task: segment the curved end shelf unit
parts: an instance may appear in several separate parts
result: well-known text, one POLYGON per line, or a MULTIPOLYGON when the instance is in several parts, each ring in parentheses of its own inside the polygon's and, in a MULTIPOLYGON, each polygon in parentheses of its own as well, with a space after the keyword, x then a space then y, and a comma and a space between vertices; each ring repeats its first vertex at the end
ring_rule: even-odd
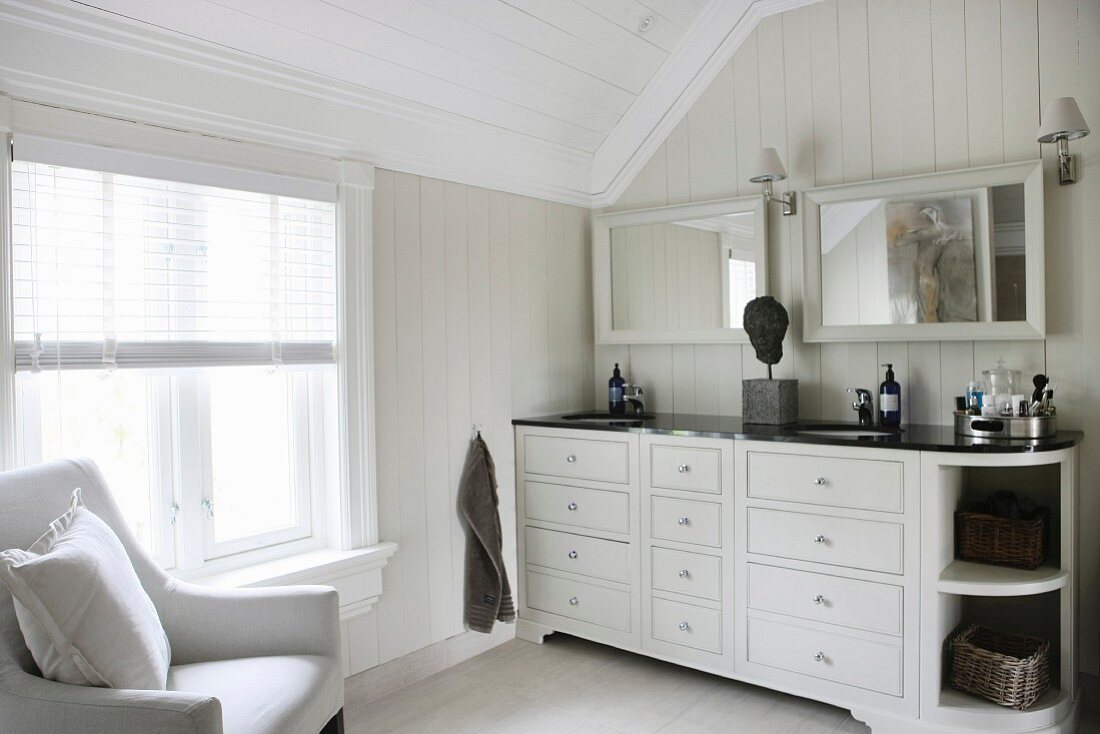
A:
POLYGON ((962 595, 994 597, 1034 595, 1062 589, 1069 583, 1070 575, 1067 570, 1044 565, 1032 571, 958 560, 948 565, 941 573, 937 585, 937 592, 962 595))

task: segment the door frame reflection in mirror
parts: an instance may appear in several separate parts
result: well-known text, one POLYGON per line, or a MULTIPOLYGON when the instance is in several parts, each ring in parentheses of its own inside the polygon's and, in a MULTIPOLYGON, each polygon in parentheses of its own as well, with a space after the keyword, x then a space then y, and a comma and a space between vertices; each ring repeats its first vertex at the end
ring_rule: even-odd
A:
POLYGON ((757 296, 768 293, 767 236, 768 226, 764 201, 759 195, 734 198, 609 213, 593 216, 592 223, 593 290, 595 338, 597 344, 745 343, 750 341, 744 329, 719 327, 687 329, 615 329, 613 319, 611 233, 614 228, 691 221, 732 214, 754 213, 753 249, 756 254, 757 296))
MULTIPOLYGON (((1044 232, 1043 172, 1041 159, 1023 162, 815 188, 803 192, 802 215, 804 236, 802 249, 794 248, 794 272, 802 278, 803 308, 803 342, 996 340, 1045 339, 1044 232), (820 215, 822 205, 870 199, 903 198, 967 191, 1022 183, 1024 187, 1026 286, 1026 319, 1022 321, 982 321, 945 323, 828 325, 823 323, 821 232, 820 215)), ((978 267, 987 268, 978 281, 990 278, 988 258, 978 252, 978 267)), ((853 288, 860 280, 855 272, 852 277, 853 288)))

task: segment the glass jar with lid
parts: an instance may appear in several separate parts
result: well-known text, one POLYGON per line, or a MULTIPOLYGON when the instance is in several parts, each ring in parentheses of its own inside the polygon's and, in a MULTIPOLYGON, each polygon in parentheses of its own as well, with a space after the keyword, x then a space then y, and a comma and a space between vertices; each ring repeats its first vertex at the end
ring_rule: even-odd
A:
POLYGON ((1012 398, 1020 384, 1021 371, 1007 368, 1003 357, 998 359, 996 368, 982 371, 987 394, 993 396, 993 403, 999 415, 1011 415, 1013 410, 1012 398))

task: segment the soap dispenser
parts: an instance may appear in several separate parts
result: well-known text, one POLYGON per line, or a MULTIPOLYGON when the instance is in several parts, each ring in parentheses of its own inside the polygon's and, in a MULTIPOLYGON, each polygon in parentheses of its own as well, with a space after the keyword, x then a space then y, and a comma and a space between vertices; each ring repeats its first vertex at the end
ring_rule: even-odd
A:
POLYGON ((879 401, 880 424, 885 427, 899 427, 901 421, 900 400, 901 388, 895 377, 892 364, 888 363, 881 365, 886 368, 885 380, 881 383, 879 401))
POLYGON ((613 374, 609 381, 609 412, 613 414, 624 414, 626 407, 624 396, 625 379, 621 375, 619 364, 615 363, 613 374))

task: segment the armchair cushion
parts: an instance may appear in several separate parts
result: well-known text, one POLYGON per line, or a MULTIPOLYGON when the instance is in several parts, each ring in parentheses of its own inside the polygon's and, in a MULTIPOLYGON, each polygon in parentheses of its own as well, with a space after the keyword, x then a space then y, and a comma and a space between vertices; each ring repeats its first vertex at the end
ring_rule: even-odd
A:
POLYGON ((79 488, 72 493, 71 505, 27 551, 15 549, 0 552, 0 580, 13 595, 16 616, 30 652, 45 678, 74 685, 153 690, 164 690, 170 657, 169 643, 154 606, 140 582, 120 541, 106 524, 83 506, 79 488))
POLYGON ((224 732, 247 732, 251 734, 280 734, 317 731, 318 722, 325 722, 342 707, 342 679, 339 670, 328 657, 306 655, 241 658, 173 666, 168 672, 168 690, 180 693, 190 693, 214 697, 221 702, 224 732))

